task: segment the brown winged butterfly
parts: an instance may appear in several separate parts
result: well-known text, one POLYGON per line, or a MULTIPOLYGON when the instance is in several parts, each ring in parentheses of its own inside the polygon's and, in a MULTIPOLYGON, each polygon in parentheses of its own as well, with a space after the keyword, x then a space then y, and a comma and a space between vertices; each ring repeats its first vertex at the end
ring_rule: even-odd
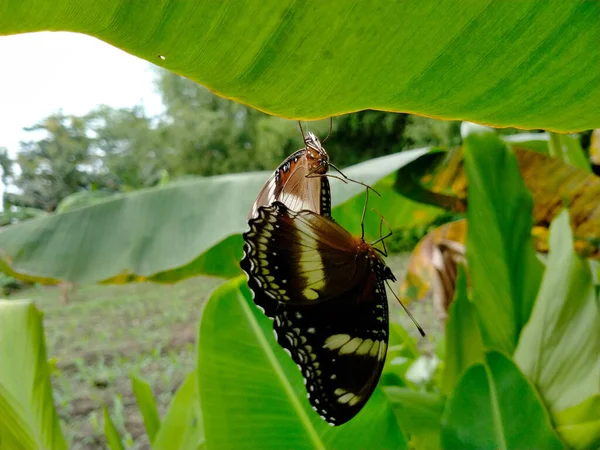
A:
MULTIPOLYGON (((326 175, 330 167, 329 156, 319 140, 313 133, 309 132, 305 135, 300 124, 305 147, 296 151, 283 161, 267 181, 259 193, 249 213, 248 219, 256 217, 259 207, 269 205, 275 201, 280 201, 294 211, 305 209, 313 211, 318 214, 329 217, 331 213, 330 188, 329 182, 326 175)), ((328 139, 331 132, 331 124, 330 131, 324 142, 328 139)))
MULTIPOLYGON (((363 183, 349 178, 345 175, 331 162, 325 149, 319 140, 313 133, 309 132, 305 135, 300 122, 298 122, 305 146, 287 157, 272 174, 263 186, 249 212, 248 219, 255 217, 260 207, 269 205, 276 201, 283 203, 292 211, 309 210, 326 217, 331 217, 331 197, 328 177, 339 179, 344 182, 350 181, 368 187, 363 183), (342 178, 329 173, 330 168, 334 168, 342 178)), ((331 135, 332 127, 332 120, 330 120, 329 132, 323 143, 325 143, 331 135)))
MULTIPOLYGON (((246 273, 255 304, 272 320, 277 341, 297 364, 305 381, 308 398, 314 410, 331 425, 340 425, 351 419, 362 409, 375 389, 385 362, 388 342, 388 306, 384 281, 396 279, 378 253, 387 254, 376 248, 372 245, 365 242, 363 236, 355 237, 331 219, 309 210, 293 211, 281 202, 277 201, 268 206, 260 206, 255 217, 249 221, 250 230, 244 233, 245 254, 240 266, 246 273)), ((424 331, 417 325, 422 335, 424 331)))

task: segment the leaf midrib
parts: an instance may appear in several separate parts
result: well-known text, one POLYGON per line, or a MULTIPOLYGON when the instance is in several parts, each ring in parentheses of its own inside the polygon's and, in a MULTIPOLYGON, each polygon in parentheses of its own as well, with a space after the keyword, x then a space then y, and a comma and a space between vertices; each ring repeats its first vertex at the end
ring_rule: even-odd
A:
POLYGON ((301 423, 304 427, 313 444, 315 449, 320 450, 327 450, 317 432, 294 392, 294 390, 284 372, 261 329, 249 306, 243 296, 238 296, 238 300, 245 315, 252 329, 255 334, 260 346, 264 351, 292 405, 299 417, 301 423))
POLYGON ((496 442, 498 443, 498 450, 508 450, 508 449, 504 435, 504 429, 503 422, 497 395, 496 385, 489 366, 485 364, 485 368, 490 390, 490 395, 492 419, 493 420, 496 438, 496 442))

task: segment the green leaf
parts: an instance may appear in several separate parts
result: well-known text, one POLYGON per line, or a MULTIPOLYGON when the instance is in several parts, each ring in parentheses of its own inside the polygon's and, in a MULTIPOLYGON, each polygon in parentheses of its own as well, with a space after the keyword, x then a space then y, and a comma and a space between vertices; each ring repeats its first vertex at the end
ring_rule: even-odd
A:
POLYGON ((577 449, 586 449, 597 448, 600 444, 600 395, 596 395, 589 398, 580 404, 554 414, 554 420, 557 426, 557 430, 564 440, 571 447, 577 449))
POLYGON ((402 429, 410 438, 412 447, 421 450, 436 450, 440 448, 441 419, 443 410, 444 403, 438 395, 424 392, 416 392, 410 389, 390 386, 383 389, 396 415, 399 424, 402 429))
POLYGON ((153 444, 153 450, 193 450, 204 448, 205 444, 203 422, 197 386, 197 374, 194 372, 187 376, 175 395, 166 414, 153 444))
POLYGON ((559 130, 583 130, 598 127, 600 114, 600 70, 596 63, 600 58, 597 31, 600 27, 600 5, 592 1, 531 0, 515 2, 491 1, 462 2, 444 1, 425 4, 418 0, 373 3, 317 2, 310 6, 290 0, 256 0, 235 4, 216 2, 161 2, 155 5, 108 0, 100 3, 89 0, 58 0, 50 5, 40 0, 4 2, 0 11, 0 35, 47 30, 86 33, 199 82, 221 95, 279 116, 312 119, 364 109, 377 109, 408 112, 448 119, 458 118, 488 124, 559 130))
POLYGON ((113 193, 111 193, 100 191, 81 191, 72 194, 64 198, 57 206, 55 212, 58 213, 66 212, 104 201, 113 193))
POLYGON ((390 321, 389 326, 389 340, 388 344, 387 357, 380 382, 381 386, 404 386, 412 384, 406 380, 406 373, 411 366, 419 356, 419 352, 417 348, 416 342, 400 324, 390 321))
POLYGON ((377 389, 364 409, 351 421, 339 427, 331 427, 312 410, 306 398, 306 391, 301 375, 293 361, 273 339, 273 323, 258 310, 253 303, 244 277, 239 277, 218 288, 213 294, 205 307, 199 333, 198 374, 201 406, 203 414, 207 447, 221 449, 323 449, 406 448, 406 443, 383 393, 377 389))
POLYGON ((591 270, 587 261, 577 256, 573 249, 573 237, 569 222, 569 214, 565 209, 553 222, 550 229, 550 251, 547 267, 531 318, 524 329, 515 354, 515 360, 523 371, 539 390, 550 410, 554 414, 581 403, 591 396, 600 394, 600 366, 597 359, 600 354, 600 312, 597 305, 591 270))
POLYGON ((504 351, 510 355, 514 351, 521 330, 529 318, 542 275, 542 265, 535 255, 531 238, 532 218, 532 199, 523 182, 514 156, 497 137, 491 134, 479 135, 473 134, 464 141, 465 169, 468 180, 468 208, 467 257, 472 279, 472 301, 476 308, 483 340, 486 346, 504 351))
POLYGON ((587 172, 591 172, 591 168, 590 163, 587 158, 577 139, 567 135, 554 133, 550 133, 549 150, 550 155, 564 161, 568 164, 586 171, 587 172))
POLYGON ((0 300, 0 449, 37 449, 42 448, 50 450, 67 448, 59 423, 58 416, 54 406, 42 322, 42 315, 30 301, 0 300))
MULTIPOLYGON (((247 228, 247 214, 259 190, 271 173, 259 172, 201 178, 171 183, 166 186, 142 190, 127 194, 116 195, 97 204, 0 229, 0 262, 15 276, 22 274, 32 281, 44 277, 43 281, 64 280, 79 283, 102 281, 116 283, 135 281, 152 281, 173 282, 183 278, 201 274, 234 276, 240 273, 239 264, 242 254, 241 235, 247 228)), ((418 149, 374 159, 343 170, 346 175, 372 185, 426 152, 426 149, 418 149)), ((364 191, 364 187, 353 183, 344 184, 334 179, 332 183, 332 202, 338 206, 364 191)), ((378 231, 378 217, 370 213, 370 220, 377 220, 377 226, 372 228, 378 231)))
POLYGON ((146 432, 151 443, 153 443, 156 435, 160 427, 160 420, 157 408, 150 384, 146 380, 135 374, 131 374, 132 388, 139 409, 142 415, 146 432))
POLYGON ((467 279, 464 267, 459 264, 455 295, 449 309, 449 316, 446 323, 445 336, 446 348, 445 353, 447 357, 444 362, 444 369, 441 393, 446 396, 450 394, 465 371, 472 365, 483 361, 484 349, 477 321, 476 312, 467 295, 467 279))
POLYGON ((108 448, 111 450, 125 450, 119 433, 111 418, 107 407, 104 404, 103 408, 104 424, 104 432, 108 448))
POLYGON ((442 440, 442 449, 475 449, 479 450, 490 449, 532 449, 536 448, 548 450, 565 448, 554 432, 548 415, 534 389, 511 360, 499 352, 493 351, 486 354, 485 363, 471 366, 460 380, 448 403, 443 417, 442 440))

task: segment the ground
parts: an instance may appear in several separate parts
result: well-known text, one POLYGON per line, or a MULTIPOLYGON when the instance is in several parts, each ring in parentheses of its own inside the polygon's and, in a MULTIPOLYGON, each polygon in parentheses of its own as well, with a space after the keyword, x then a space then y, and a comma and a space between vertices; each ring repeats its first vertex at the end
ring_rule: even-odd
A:
MULTIPOLYGON (((132 449, 150 449, 144 427, 131 390, 130 373, 135 372, 150 382, 157 400, 160 416, 164 414, 171 398, 186 374, 193 370, 195 362, 195 343, 202 306, 212 292, 223 280, 215 278, 197 277, 170 286, 146 283, 106 286, 98 285, 76 286, 67 305, 62 304, 61 289, 54 287, 37 287, 15 294, 10 298, 29 298, 44 312, 44 325, 47 339, 48 357, 57 363, 52 376, 55 401, 62 423, 63 431, 70 442, 69 449, 105 449, 102 420, 102 405, 107 404, 116 425, 121 431, 127 446, 132 449)), ((407 259, 406 255, 393 255, 387 261, 400 281, 404 274, 407 259)), ((414 311, 417 318, 426 329, 433 324, 430 308, 423 305, 414 311)), ((401 321, 412 335, 416 335, 416 330, 405 316, 401 321)))

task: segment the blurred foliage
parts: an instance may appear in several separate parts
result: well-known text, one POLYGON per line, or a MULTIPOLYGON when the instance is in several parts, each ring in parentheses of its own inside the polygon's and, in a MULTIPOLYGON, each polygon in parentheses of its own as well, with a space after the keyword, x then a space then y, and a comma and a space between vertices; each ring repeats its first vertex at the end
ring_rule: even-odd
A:
POLYGON ((17 279, 3 272, 0 272, 0 294, 7 297, 11 295, 11 293, 18 291, 26 287, 31 286, 31 283, 25 282, 17 279))
MULTIPOLYGON (((85 192, 98 192, 94 198, 153 186, 189 175, 207 176, 227 173, 274 169, 285 157, 303 145, 297 122, 271 116, 215 95, 205 88, 181 76, 157 68, 155 81, 165 109, 158 117, 149 117, 142 107, 120 108, 101 106, 82 116, 67 115, 58 111, 26 129, 31 138, 22 143, 15 158, 11 159, 6 149, 0 149, 0 163, 3 184, 10 187, 4 195, 4 209, 13 213, 4 223, 26 220, 34 215, 18 213, 28 208, 52 212, 70 195, 85 192)), ((362 111, 334 118, 332 133, 326 145, 332 161, 340 168, 407 149, 431 145, 453 146, 460 144, 460 122, 444 122, 422 117, 378 111, 362 111)), ((329 120, 304 123, 305 131, 314 131, 323 141, 328 134, 329 120)), ((77 204, 81 205, 92 197, 79 194, 77 204)))

